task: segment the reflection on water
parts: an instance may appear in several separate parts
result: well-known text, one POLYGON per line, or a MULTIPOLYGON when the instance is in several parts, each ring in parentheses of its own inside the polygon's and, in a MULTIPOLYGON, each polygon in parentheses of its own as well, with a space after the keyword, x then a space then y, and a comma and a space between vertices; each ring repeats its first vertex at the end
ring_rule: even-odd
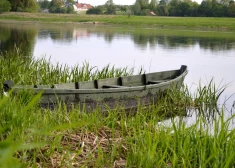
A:
POLYGON ((0 22, 0 50, 1 52, 5 52, 5 51, 9 52, 14 50, 14 47, 20 47, 24 52, 26 56, 32 55, 34 49, 35 39, 35 38, 37 34, 37 30, 34 28, 30 26, 24 25, 19 25, 15 26, 2 24, 0 22))
POLYGON ((111 28, 111 30, 105 30, 105 28, 93 28, 95 27, 89 28, 78 28, 74 27, 72 28, 52 28, 47 30, 39 31, 38 36, 40 38, 50 37, 54 41, 59 42, 63 42, 72 43, 80 38, 84 38, 85 37, 90 38, 90 35, 99 37, 104 38, 105 42, 112 43, 113 40, 119 38, 119 37, 133 40, 134 44, 138 47, 144 49, 150 46, 151 49, 154 49, 157 45, 161 45, 164 48, 170 49, 174 49, 178 47, 187 47, 199 44, 201 49, 208 49, 212 51, 219 51, 234 50, 235 36, 231 35, 223 36, 212 36, 216 33, 208 32, 203 34, 206 36, 198 37, 197 38, 197 34, 193 34, 185 36, 181 36, 181 32, 177 32, 173 35, 171 34, 167 34, 167 30, 162 36, 164 30, 160 30, 160 32, 144 33, 145 34, 140 33, 136 32, 131 33, 126 31, 120 32, 116 32, 114 28, 111 28))
POLYGON ((178 47, 183 47, 185 48, 199 44, 200 48, 203 49, 208 49, 212 51, 234 50, 234 46, 233 45, 235 41, 235 39, 218 38, 202 37, 201 38, 197 37, 184 37, 178 36, 180 37, 174 36, 161 36, 163 35, 149 36, 140 35, 138 36, 133 36, 132 38, 135 44, 136 44, 140 47, 145 48, 148 46, 149 43, 150 47, 150 48, 154 49, 156 45, 161 45, 163 48, 168 49, 174 49, 178 47))
POLYGON ((112 43, 112 41, 121 37, 122 38, 131 39, 136 46, 145 50, 148 46, 152 49, 159 45, 166 49, 174 49, 178 47, 182 47, 186 48, 192 46, 199 45, 201 49, 207 49, 213 51, 220 51, 235 50, 235 33, 204 32, 182 31, 166 30, 158 29, 160 30, 148 29, 133 29, 108 27, 95 26, 93 25, 87 26, 81 25, 83 26, 70 25, 70 26, 62 24, 51 25, 29 24, 31 23, 24 24, 20 24, 0 23, 0 40, 1 44, 0 47, 1 51, 8 51, 12 49, 15 45, 24 47, 29 54, 28 51, 33 50, 35 39, 34 39, 37 35, 38 40, 49 39, 55 42, 69 43, 73 43, 80 38, 91 38, 91 36, 95 36, 103 38, 107 43, 112 43))
MULTIPOLYGON (((26 55, 32 55, 36 57, 46 56, 53 62, 65 63, 71 66, 75 64, 87 61, 94 66, 102 67, 110 63, 118 67, 129 66, 134 67, 138 70, 142 65, 147 72, 165 70, 179 68, 181 64, 189 65, 189 73, 185 80, 192 91, 196 88, 200 79, 205 85, 213 77, 218 84, 226 84, 231 82, 231 86, 226 91, 224 100, 235 92, 235 78, 234 76, 235 68, 234 64, 235 60, 235 33, 229 32, 207 32, 155 29, 145 29, 116 27, 95 25, 59 24, 20 23, 0 23, 0 52, 12 51, 15 46, 20 46, 26 55)), ((231 98, 230 105, 234 100, 234 95, 231 98)))

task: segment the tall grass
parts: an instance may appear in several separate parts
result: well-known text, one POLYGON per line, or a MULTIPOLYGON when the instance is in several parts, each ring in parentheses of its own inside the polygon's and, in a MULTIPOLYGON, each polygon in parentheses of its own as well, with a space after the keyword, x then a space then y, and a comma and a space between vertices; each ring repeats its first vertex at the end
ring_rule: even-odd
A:
MULTIPOLYGON (((11 52, 6 52, 0 53, 0 65, 1 67, 0 72, 1 76, 0 77, 0 81, 4 81, 9 79, 13 80, 16 84, 50 84, 71 82, 78 81, 86 81, 96 79, 124 76, 132 74, 134 72, 133 68, 124 67, 122 68, 115 68, 114 66, 108 65, 99 70, 98 67, 92 66, 87 62, 83 62, 82 65, 75 65, 74 67, 70 67, 66 64, 62 65, 58 63, 56 65, 52 65, 49 60, 47 60, 44 58, 35 59, 31 57, 25 57, 24 53, 19 48, 15 47, 15 50, 11 52)), ((3 87, 1 82, 0 87, 3 87)))
MULTIPOLYGON (((233 167, 235 163, 234 145, 235 141, 235 131, 230 129, 230 123, 234 116, 226 120, 224 118, 224 111, 217 108, 217 101, 224 89, 218 90, 212 81, 206 86, 200 86, 195 94, 191 94, 187 86, 183 86, 181 90, 173 88, 169 89, 164 95, 160 97, 158 103, 145 107, 138 106, 135 115, 127 115, 120 109, 110 110, 108 114, 104 115, 98 109, 93 113, 86 113, 75 108, 68 112, 66 107, 62 104, 56 110, 42 109, 37 106, 37 102, 40 98, 40 95, 33 95, 27 92, 23 95, 12 97, 6 97, 0 96, 0 167, 119 167, 229 167, 233 167), (200 112, 195 123, 188 127, 182 117, 177 123, 172 116, 179 115, 187 116, 187 110, 192 109, 196 109, 200 112), (203 114, 212 112, 217 114, 217 109, 220 113, 220 116, 214 116, 213 128, 203 114), (157 121, 161 121, 166 118, 171 118, 172 126, 159 125, 157 121)), ((110 65, 100 70, 91 66, 86 62, 80 66, 71 67, 59 65, 52 65, 44 59, 40 59, 36 60, 30 57, 25 58, 23 54, 19 49, 11 53, 7 52, 1 54, 0 59, 0 86, 7 79, 13 79, 16 83, 23 84, 38 84, 58 83, 82 80, 90 80, 96 78, 103 78, 131 74, 134 72, 128 68, 118 69, 110 65)))
POLYGON ((216 85, 213 78, 212 78, 206 86, 204 83, 204 87, 201 83, 201 80, 199 83, 199 87, 198 85, 197 91, 194 96, 194 105, 196 108, 199 114, 201 115, 209 121, 209 120, 214 118, 217 114, 221 115, 220 113, 223 106, 219 105, 218 102, 221 96, 225 90, 228 86, 228 84, 221 86, 221 83, 220 83, 217 88, 216 85))

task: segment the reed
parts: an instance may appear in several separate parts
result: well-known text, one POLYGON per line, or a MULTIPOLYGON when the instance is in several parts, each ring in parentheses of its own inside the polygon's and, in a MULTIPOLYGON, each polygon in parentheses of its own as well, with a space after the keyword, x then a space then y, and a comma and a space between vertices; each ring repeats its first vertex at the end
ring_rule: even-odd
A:
POLYGON ((217 88, 216 85, 213 79, 213 77, 209 82, 208 84, 202 84, 200 80, 199 85, 197 91, 194 96, 194 105, 199 113, 209 120, 215 116, 216 114, 220 114, 220 112, 221 104, 219 107, 218 103, 219 99, 221 96, 221 95, 225 90, 228 86, 228 84, 227 84, 223 86, 222 87, 220 83, 217 88))
MULTIPOLYGON (((0 167, 113 167, 233 167, 235 162, 234 146, 235 140, 235 132, 230 126, 231 121, 234 119, 234 115, 227 119, 224 116, 225 111, 217 107, 217 102, 225 88, 217 88, 212 80, 207 86, 199 85, 196 93, 192 94, 186 85, 180 90, 173 87, 161 96, 158 103, 145 107, 139 106, 134 115, 127 115, 118 107, 104 115, 98 109, 92 113, 87 113, 74 108, 69 113, 66 107, 62 103, 56 110, 42 109, 37 106, 37 103, 40 98, 40 94, 34 95, 29 92, 24 92, 16 96, 0 97, 0 167), (196 122, 188 127, 184 121, 184 117, 189 109, 194 109, 195 113, 199 111, 196 122), (157 123, 167 118, 171 119, 171 126, 157 123), (207 116, 213 112, 213 122, 208 123, 207 116), (175 116, 179 116, 179 121, 175 120, 175 116)), ((58 83, 81 80, 90 80, 96 78, 104 78, 132 74, 133 70, 126 67, 120 69, 113 66, 109 65, 100 70, 96 67, 93 67, 86 62, 80 66, 70 67, 58 64, 52 65, 48 60, 42 59, 35 60, 31 57, 24 57, 23 52, 18 49, 11 53, 1 53, 0 60, 0 88, 5 79, 12 79, 20 84, 38 84, 58 83)))
MULTIPOLYGON (((96 67, 91 66, 88 62, 83 62, 82 65, 76 65, 70 68, 67 64, 62 65, 58 63, 53 65, 49 62, 51 61, 44 58, 35 59, 31 57, 26 57, 20 49, 16 47, 14 51, 10 52, 6 52, 0 53, 0 67, 1 65, 0 73, 5 75, 1 75, 0 81, 4 81, 10 79, 16 82, 14 83, 26 85, 27 84, 46 84, 63 83, 77 81, 86 81, 94 79, 100 79, 114 77, 125 76, 134 73, 133 68, 129 69, 128 67, 118 68, 113 67, 115 66, 108 65, 101 70, 96 67)), ((3 87, 1 82, 0 87, 3 87)))

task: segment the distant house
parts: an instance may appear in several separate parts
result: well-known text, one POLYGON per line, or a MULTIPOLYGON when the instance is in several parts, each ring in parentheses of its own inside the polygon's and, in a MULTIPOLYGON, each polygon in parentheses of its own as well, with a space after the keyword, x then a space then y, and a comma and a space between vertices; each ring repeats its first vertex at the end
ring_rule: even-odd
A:
POLYGON ((89 4, 81 3, 76 2, 73 6, 74 6, 74 11, 78 13, 82 11, 87 11, 87 10, 92 8, 94 7, 89 4))
POLYGON ((153 12, 148 13, 151 15, 149 16, 155 16, 157 15, 153 12))

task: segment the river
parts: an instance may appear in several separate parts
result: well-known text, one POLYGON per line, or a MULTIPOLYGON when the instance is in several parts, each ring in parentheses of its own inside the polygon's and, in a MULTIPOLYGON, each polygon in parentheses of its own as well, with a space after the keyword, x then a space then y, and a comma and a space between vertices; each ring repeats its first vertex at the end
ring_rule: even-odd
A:
POLYGON ((227 87, 219 102, 222 105, 225 101, 230 109, 235 100, 235 74, 235 32, 221 32, 165 29, 124 27, 118 26, 108 26, 92 24, 57 24, 59 23, 49 24, 22 22, 12 23, 0 22, 0 52, 11 50, 16 46, 20 46, 25 51, 25 55, 32 55, 36 58, 44 57, 49 60, 54 64, 58 62, 61 64, 66 64, 70 66, 77 64, 81 64, 86 61, 91 65, 101 68, 109 64, 118 67, 124 67, 135 68, 135 74, 142 67, 146 72, 150 72, 180 68, 181 65, 187 65, 189 70, 185 82, 193 93, 197 87, 200 81, 203 84, 207 84, 213 78, 218 88, 226 85, 227 87))

